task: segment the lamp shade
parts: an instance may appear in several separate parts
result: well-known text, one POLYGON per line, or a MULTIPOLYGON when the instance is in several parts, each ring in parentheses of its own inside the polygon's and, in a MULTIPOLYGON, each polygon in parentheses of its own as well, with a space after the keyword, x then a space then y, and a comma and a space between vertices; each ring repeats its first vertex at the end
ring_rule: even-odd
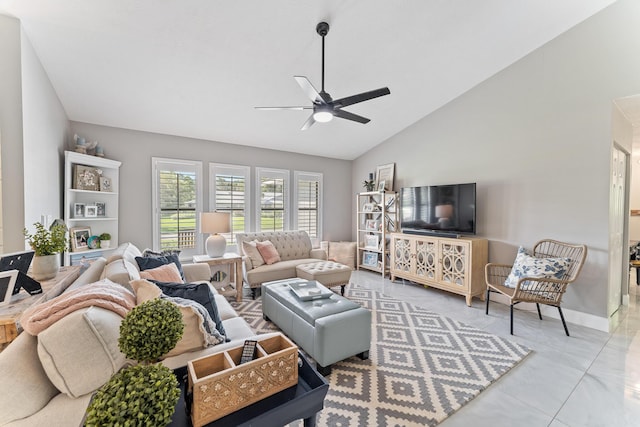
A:
POLYGON ((230 214, 225 212, 204 212, 200 214, 200 231, 203 233, 208 233, 210 234, 205 243, 207 255, 212 258, 222 257, 226 249, 226 239, 217 233, 227 233, 231 231, 230 226, 230 214))
POLYGON ((215 234, 220 233, 227 233, 231 231, 230 226, 230 214, 226 212, 204 212, 200 214, 200 231, 203 233, 215 234))

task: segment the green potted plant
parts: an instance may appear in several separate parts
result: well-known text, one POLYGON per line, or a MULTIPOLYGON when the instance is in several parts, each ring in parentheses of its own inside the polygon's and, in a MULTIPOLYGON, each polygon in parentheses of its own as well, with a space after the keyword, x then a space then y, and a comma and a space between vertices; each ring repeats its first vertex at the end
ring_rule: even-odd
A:
POLYGON ((143 426, 165 426, 170 423, 180 394, 176 377, 170 369, 156 362, 163 355, 173 349, 182 336, 184 327, 180 310, 176 305, 167 300, 154 299, 145 302, 131 310, 122 322, 120 328, 119 347, 128 359, 138 360, 139 364, 124 369, 117 373, 97 391, 88 408, 85 423, 86 427, 114 425, 143 426))
POLYGON ((99 235, 100 245, 100 247, 105 249, 110 247, 111 241, 111 236, 110 234, 105 232, 99 235))
POLYGON ((40 222, 34 223, 36 231, 32 235, 25 226, 23 231, 25 238, 30 246, 34 251, 34 258, 32 264, 32 273, 35 280, 46 280, 54 278, 58 272, 60 264, 60 254, 67 248, 67 240, 66 235, 67 229, 65 225, 56 222, 48 229, 40 222))

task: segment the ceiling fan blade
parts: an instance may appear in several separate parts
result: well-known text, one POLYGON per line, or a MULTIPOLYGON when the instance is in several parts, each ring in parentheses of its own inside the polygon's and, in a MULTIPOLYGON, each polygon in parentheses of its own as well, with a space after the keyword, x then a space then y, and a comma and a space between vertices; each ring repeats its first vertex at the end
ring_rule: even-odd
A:
POLYGON ((382 88, 370 91, 347 97, 339 99, 334 101, 334 105, 339 108, 344 107, 365 101, 390 94, 388 87, 382 88))
POLYGON ((334 116, 337 117, 341 118, 358 122, 364 124, 369 123, 370 119, 339 109, 335 109, 333 112, 334 116))
POLYGON ((301 129, 303 131, 308 129, 309 128, 316 122, 313 115, 314 114, 310 115, 306 122, 303 125, 301 129))
POLYGON ((262 110, 298 110, 313 109, 313 106, 285 106, 283 107, 254 107, 255 109, 262 110))
POLYGON ((294 78, 300 86, 311 101, 315 103, 319 103, 324 104, 326 102, 317 90, 313 86, 307 78, 303 76, 294 76, 294 78))

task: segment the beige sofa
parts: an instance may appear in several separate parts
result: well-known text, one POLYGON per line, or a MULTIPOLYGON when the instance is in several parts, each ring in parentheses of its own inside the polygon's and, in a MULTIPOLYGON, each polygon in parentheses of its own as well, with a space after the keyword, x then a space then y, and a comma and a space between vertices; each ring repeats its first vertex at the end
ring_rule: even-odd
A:
MULTIPOLYGON (((122 318, 113 312, 97 307, 91 307, 75 311, 52 325, 36 337, 24 332, 0 354, 0 425, 17 427, 52 426, 77 426, 81 424, 92 394, 116 372, 128 363, 118 349, 119 326, 122 318)), ((129 281, 140 278, 134 256, 140 256, 140 251, 132 244, 123 244, 107 259, 98 259, 72 284, 69 290, 88 285, 106 277, 129 288, 129 281)), ((238 315, 223 296, 215 295, 216 302, 229 342, 177 355, 163 360, 164 364, 173 369, 185 366, 188 361, 204 355, 240 345, 247 339, 255 336, 248 324, 238 315)), ((183 268, 187 283, 209 279, 210 272, 207 264, 185 264, 183 268)))
POLYGON ((281 261, 269 265, 265 264, 256 267, 249 256, 243 255, 244 267, 244 282, 248 284, 255 297, 255 290, 260 288, 262 283, 296 277, 296 266, 327 259, 327 252, 320 248, 314 249, 308 234, 304 231, 280 231, 276 232, 264 232, 242 233, 235 234, 238 244, 238 250, 242 251, 242 242, 260 241, 271 241, 280 257, 281 261))

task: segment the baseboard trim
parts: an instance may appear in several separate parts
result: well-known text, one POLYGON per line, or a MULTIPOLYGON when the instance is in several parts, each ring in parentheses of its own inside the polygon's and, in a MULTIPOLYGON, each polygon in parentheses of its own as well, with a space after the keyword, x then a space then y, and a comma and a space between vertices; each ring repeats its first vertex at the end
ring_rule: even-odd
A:
MULTIPOLYGON (((569 309, 563 307, 562 311, 567 322, 573 324, 609 333, 617 326, 620 320, 612 318, 611 319, 569 309)), ((543 305, 541 305, 541 313, 545 316, 560 320, 560 317, 557 308, 543 305)), ((532 303, 521 303, 514 306, 517 310, 529 311, 537 314, 536 306, 532 303)), ((502 304, 509 305, 508 299, 496 293, 491 293, 491 300, 502 304)))

